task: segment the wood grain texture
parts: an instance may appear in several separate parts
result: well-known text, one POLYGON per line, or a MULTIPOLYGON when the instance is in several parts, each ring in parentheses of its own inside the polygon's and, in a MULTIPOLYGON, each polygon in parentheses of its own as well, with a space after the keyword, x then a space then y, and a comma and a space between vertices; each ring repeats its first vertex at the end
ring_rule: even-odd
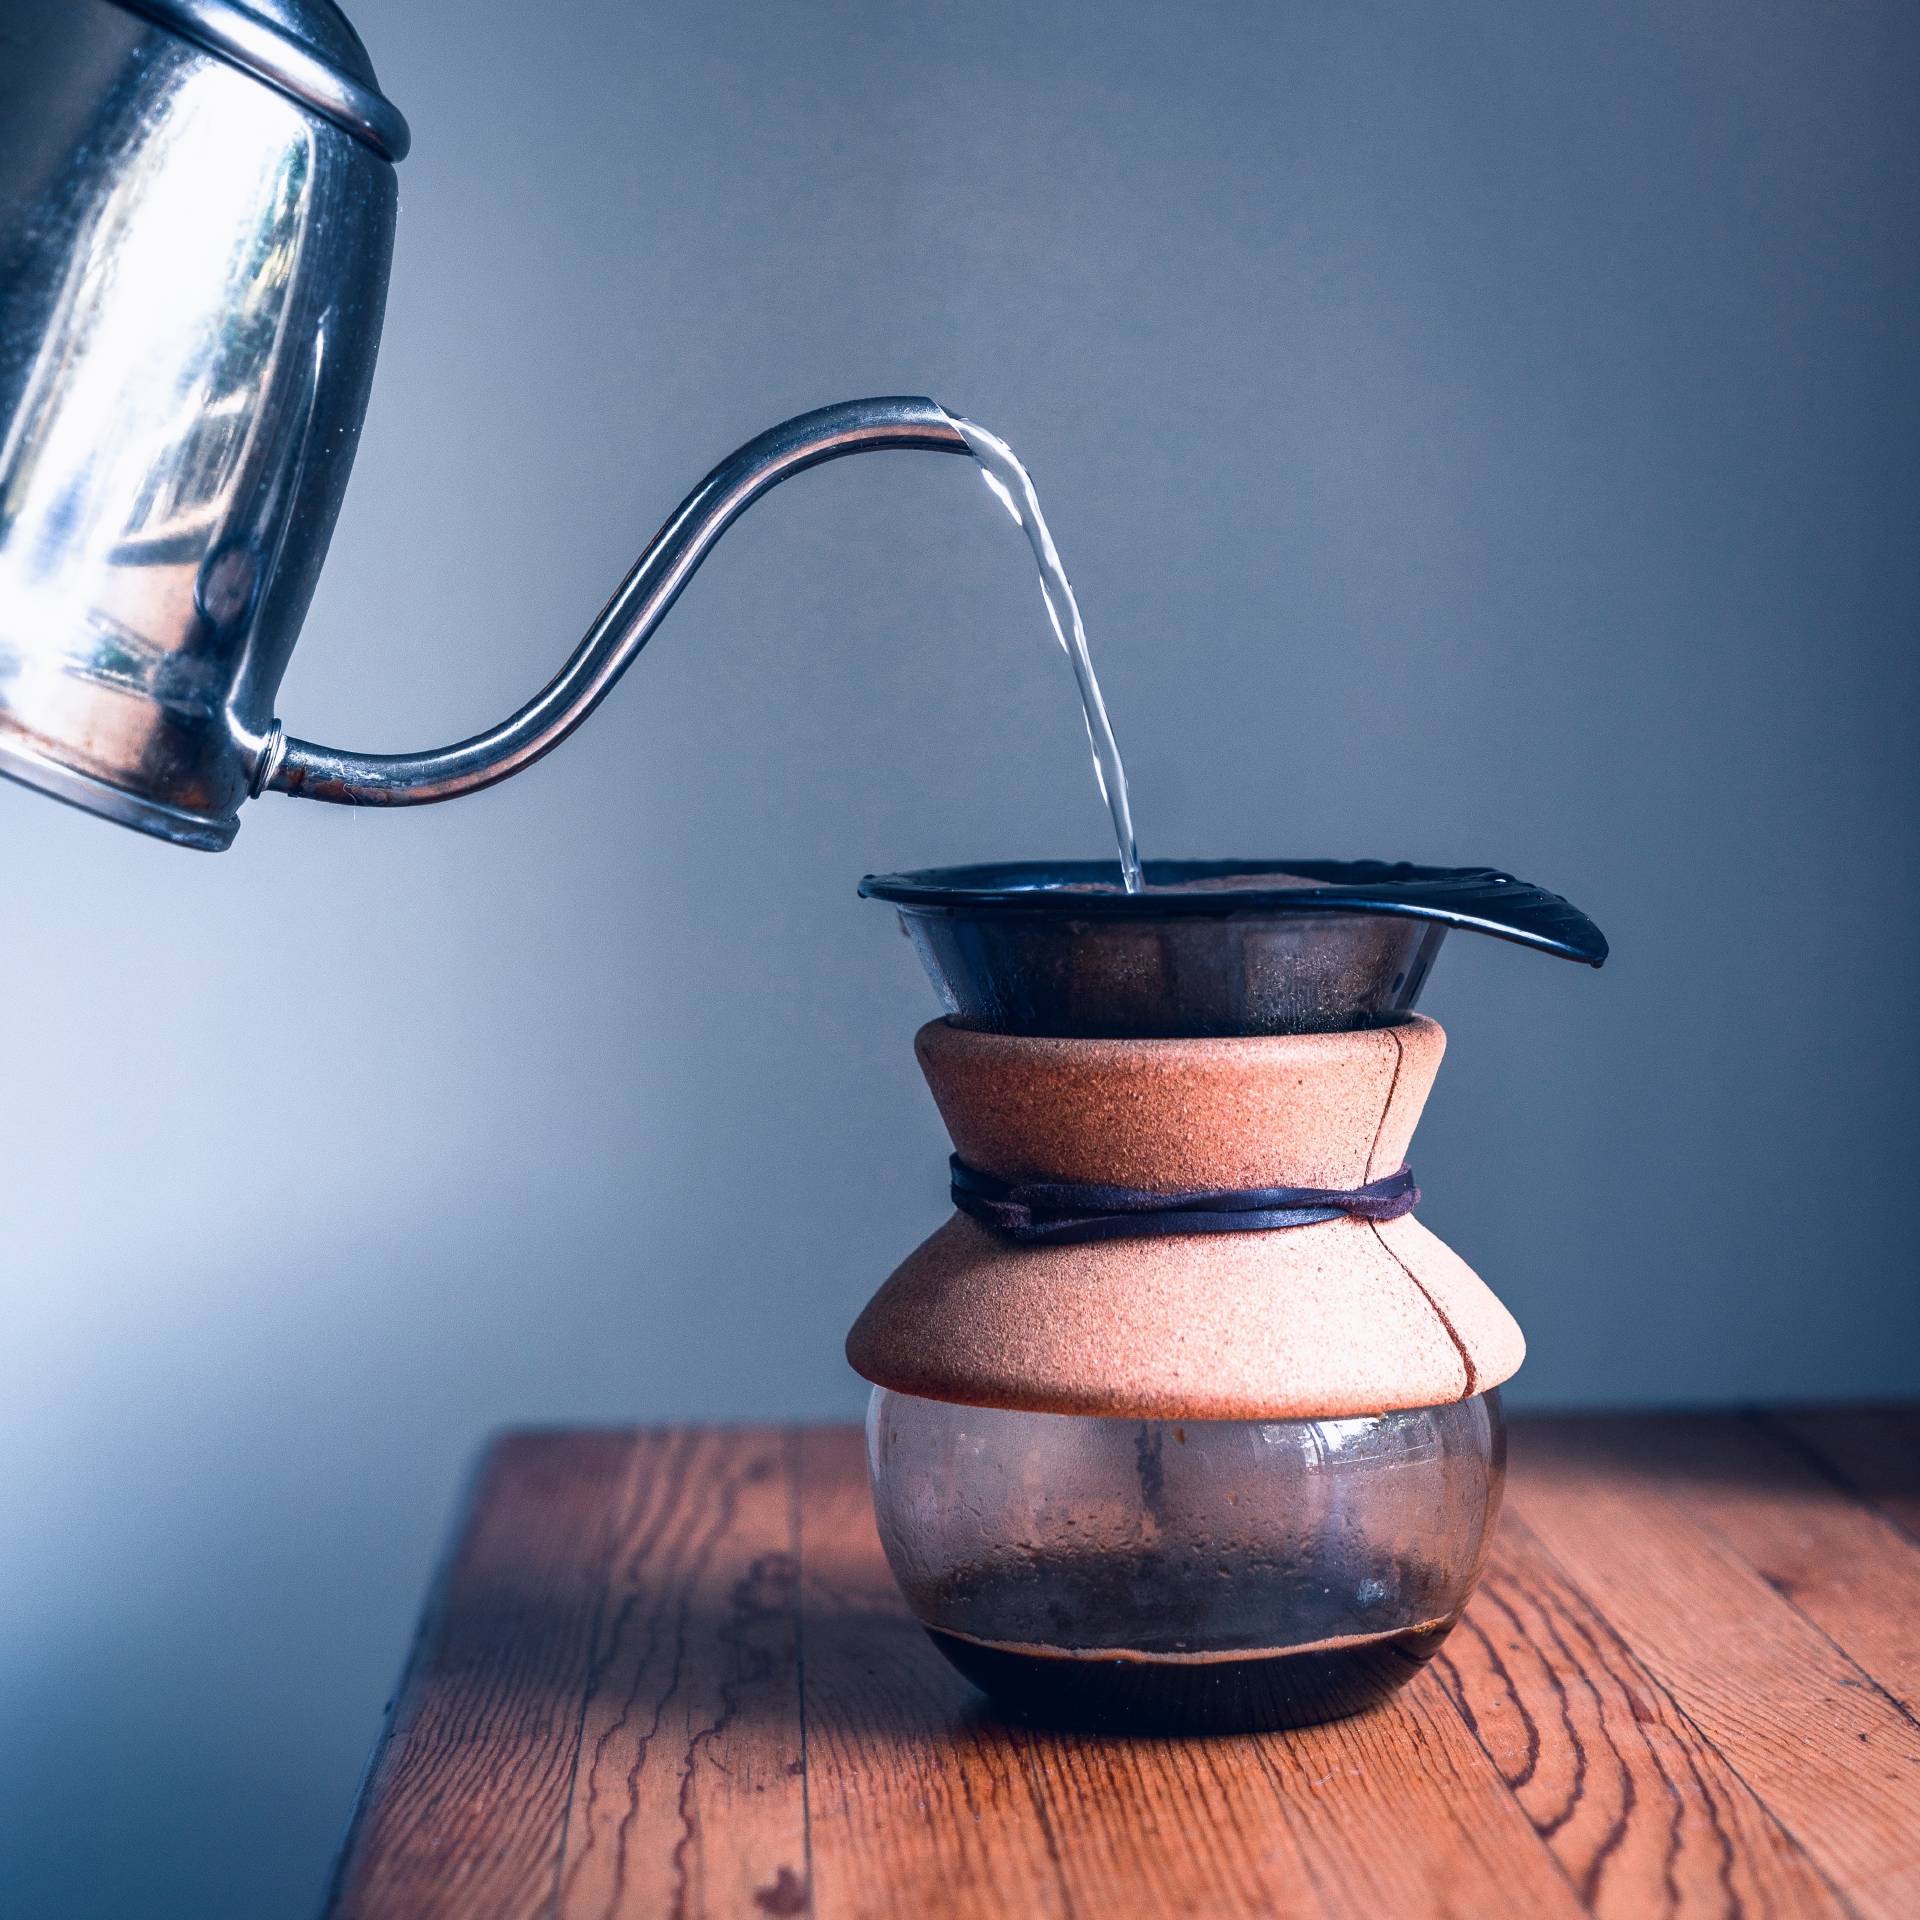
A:
POLYGON ((637 1483, 609 1569, 608 1591, 583 1704, 554 1920, 619 1920, 619 1915, 776 1912, 795 1903, 805 1878, 806 1825, 798 1675, 798 1548, 789 1439, 777 1433, 683 1435, 637 1483))
POLYGON ((479 1474, 467 1532, 429 1605, 411 1664, 364 1791, 329 1910, 344 1915, 409 1915, 424 1920, 481 1913, 507 1920, 553 1912, 582 1706, 588 1689, 614 1545, 635 1475, 653 1450, 649 1442, 616 1435, 525 1434, 507 1437, 493 1449, 479 1474))
POLYGON ((1480 1594, 1434 1666, 1374 1713, 1289 1735, 1184 1740, 1113 1740, 1011 1729, 995 1722, 907 1616, 874 1537, 858 1435, 848 1430, 521 1434, 490 1451, 358 1806, 327 1912, 360 1920, 628 1920, 628 1916, 1221 1916, 1869 1915, 1920 1912, 1920 1731, 1911 1715, 1920 1606, 1920 1542, 1904 1529, 1920 1421, 1896 1409, 1869 1414, 1518 1422, 1507 1516, 1480 1594))
POLYGON ((1881 1406, 1823 1410, 1807 1409, 1758 1416, 1760 1423, 1781 1439, 1796 1445, 1840 1487, 1877 1509, 1915 1541, 1920 1541, 1920 1407, 1881 1406))
MULTIPOLYGON (((1920 1910, 1920 1727, 1858 1663, 1773 1587, 1733 1544, 1690 1511, 1691 1454, 1663 1454, 1628 1421, 1559 1420, 1529 1429, 1515 1455, 1509 1493, 1518 1514, 1732 1770, 1751 1788, 1858 1913, 1908 1919, 1920 1910)), ((1910 1588, 1888 1598, 1911 1616, 1916 1596, 1910 1588)))
POLYGON ((1539 1832, 1562 1862, 1584 1906, 1594 1914, 1628 1920, 1685 1914, 1824 1916, 1848 1912, 1796 1844, 1602 1615, 1587 1601, 1516 1513, 1509 1511, 1477 1599, 1435 1663, 1448 1692, 1539 1832))
MULTIPOLYGON (((1911 1717, 1920 1705, 1920 1622, 1912 1609, 1888 1605, 1889 1596, 1920 1591, 1920 1538, 1907 1534, 1885 1509, 1853 1499, 1834 1499, 1834 1482, 1815 1455, 1795 1445, 1765 1420, 1644 1419, 1613 1439, 1611 1456, 1625 1473, 1656 1481, 1675 1506, 1738 1552, 1782 1598, 1820 1629, 1911 1717)), ((1906 1443, 1920 1449, 1920 1429, 1906 1443)))

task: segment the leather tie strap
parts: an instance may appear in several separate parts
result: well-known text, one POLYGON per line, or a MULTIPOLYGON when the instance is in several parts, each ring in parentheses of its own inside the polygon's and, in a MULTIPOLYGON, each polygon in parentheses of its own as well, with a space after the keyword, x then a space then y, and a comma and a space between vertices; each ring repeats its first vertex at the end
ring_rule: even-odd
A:
POLYGON ((950 1159, 952 1199, 957 1209, 1019 1243, 1066 1243, 1204 1233, 1273 1231, 1315 1224, 1344 1217, 1383 1221, 1409 1214, 1421 1198, 1409 1167, 1349 1190, 1294 1187, 1189 1190, 1161 1192, 1108 1185, 1037 1181, 1012 1184, 967 1165, 957 1154, 950 1159))

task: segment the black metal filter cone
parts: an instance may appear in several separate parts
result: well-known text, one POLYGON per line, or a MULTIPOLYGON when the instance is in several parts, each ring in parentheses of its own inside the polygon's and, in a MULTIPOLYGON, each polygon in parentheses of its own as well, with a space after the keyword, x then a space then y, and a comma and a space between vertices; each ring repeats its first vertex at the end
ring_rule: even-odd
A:
POLYGON ((1454 928, 1487 934, 1597 967, 1607 958, 1607 942, 1590 920, 1559 896, 1495 870, 1433 868, 1404 863, 1297 861, 1147 861, 1143 892, 1126 894, 1111 863, 1069 862, 971 866, 865 877, 859 893, 894 905, 950 1015, 970 1026, 1005 1032, 1088 1037, 1166 1037, 1335 1031, 1381 1024, 1412 1010, 1445 935, 1454 928))

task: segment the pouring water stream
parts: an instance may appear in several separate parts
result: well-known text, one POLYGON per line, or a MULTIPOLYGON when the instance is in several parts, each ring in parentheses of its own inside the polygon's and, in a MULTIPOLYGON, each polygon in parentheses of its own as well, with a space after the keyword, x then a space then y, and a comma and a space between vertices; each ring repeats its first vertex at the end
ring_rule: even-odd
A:
POLYGON ((1125 891, 1140 892, 1143 881, 1131 814, 1125 771, 1096 676, 1078 604, 1046 522, 1031 476, 1005 441, 969 420, 948 413, 945 417, 975 455, 987 485, 1026 534, 1037 564, 1041 589, 1052 628, 1072 666, 1079 691, 1098 787, 1111 816, 1125 891))

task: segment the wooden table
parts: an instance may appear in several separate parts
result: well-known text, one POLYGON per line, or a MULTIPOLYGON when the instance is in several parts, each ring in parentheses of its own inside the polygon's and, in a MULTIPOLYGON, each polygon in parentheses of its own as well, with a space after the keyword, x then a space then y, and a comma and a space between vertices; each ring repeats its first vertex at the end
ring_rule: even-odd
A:
POLYGON ((1298 1734, 1180 1742, 1055 1736, 996 1725, 905 1615, 872 1532, 859 1440, 851 1430, 514 1432, 490 1451, 362 1796, 328 1911, 357 1920, 625 1920, 625 1916, 932 1916, 1423 1915, 1920 1915, 1920 1410, 1516 1422, 1507 1508, 1486 1582, 1440 1658, 1384 1709, 1298 1734))

